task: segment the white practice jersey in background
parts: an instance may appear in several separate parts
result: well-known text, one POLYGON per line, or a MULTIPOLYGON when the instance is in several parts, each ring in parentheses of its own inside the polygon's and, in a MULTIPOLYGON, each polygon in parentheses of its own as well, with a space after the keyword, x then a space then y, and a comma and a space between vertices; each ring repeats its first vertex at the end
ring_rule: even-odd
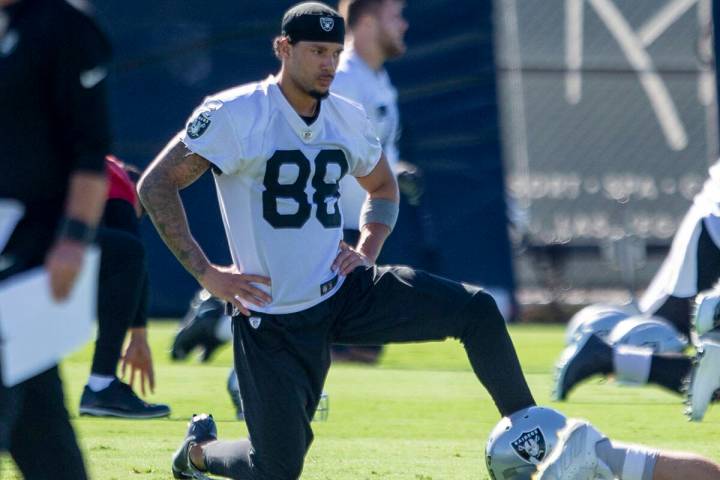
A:
POLYGON ((709 178, 706 180, 700 193, 695 196, 694 200, 694 204, 701 208, 705 213, 720 217, 720 160, 717 160, 709 169, 709 178))
MULTIPOLYGON (((368 66, 352 47, 348 47, 342 54, 331 89, 333 92, 352 100, 362 105, 375 128, 391 168, 395 171, 399 156, 397 145, 400 132, 399 113, 397 102, 397 91, 393 86, 385 69, 374 70, 368 66)), ((366 193, 354 178, 348 177, 341 181, 342 196, 341 205, 345 219, 346 228, 359 229, 359 215, 362 204, 366 197, 366 193)))
POLYGON ((669 252, 660 269, 653 279, 640 300, 639 305, 642 312, 653 313, 663 305, 669 295, 681 298, 688 298, 697 295, 698 271, 698 251, 698 243, 701 233, 701 229, 704 225, 713 242, 720 248, 720 160, 709 168, 709 177, 704 183, 702 190, 694 197, 692 205, 684 217, 675 235, 669 252))
POLYGON ((381 148, 373 127, 362 108, 336 95, 331 95, 321 102, 319 116, 309 127, 287 101, 277 85, 277 78, 271 76, 264 81, 240 86, 207 98, 191 117, 186 130, 180 134, 181 141, 192 151, 213 163, 221 173, 214 173, 221 212, 233 261, 242 272, 270 277, 273 287, 258 286, 272 295, 273 301, 264 308, 246 303, 251 310, 275 314, 298 312, 309 308, 335 293, 344 280, 331 270, 342 237, 343 217, 338 204, 339 197, 338 184, 343 175, 366 176, 372 171, 381 155, 381 148))

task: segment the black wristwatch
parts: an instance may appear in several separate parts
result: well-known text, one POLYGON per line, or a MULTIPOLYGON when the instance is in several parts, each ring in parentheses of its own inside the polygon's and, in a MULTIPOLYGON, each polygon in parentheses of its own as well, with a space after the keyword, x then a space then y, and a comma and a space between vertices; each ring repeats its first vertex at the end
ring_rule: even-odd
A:
POLYGON ((88 245, 94 241, 96 234, 96 229, 81 220, 65 217, 61 221, 58 230, 57 238, 77 241, 88 245))

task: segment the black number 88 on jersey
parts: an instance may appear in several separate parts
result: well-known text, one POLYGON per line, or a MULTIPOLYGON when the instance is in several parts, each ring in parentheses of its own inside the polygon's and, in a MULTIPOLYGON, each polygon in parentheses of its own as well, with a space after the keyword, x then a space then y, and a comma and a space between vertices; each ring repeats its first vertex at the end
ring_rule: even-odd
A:
MULTIPOLYGON (((311 170, 310 160, 299 150, 276 151, 266 164, 266 170, 263 182, 265 189, 262 195, 263 205, 263 216, 266 221, 275 228, 302 228, 309 219, 311 215, 312 208, 305 191, 311 170), (297 177, 293 183, 280 183, 281 168, 286 165, 296 166, 298 170, 297 177), (291 199, 299 206, 295 213, 278 213, 278 199, 291 199)), ((341 226, 341 215, 338 203, 339 197, 339 181, 347 172, 349 168, 344 152, 340 150, 322 150, 315 159, 315 171, 311 183, 314 190, 312 201, 316 206, 316 216, 319 222, 326 228, 337 228, 341 226), (337 181, 328 184, 325 180, 330 163, 339 166, 340 174, 337 181), (335 199, 332 212, 328 213, 327 205, 329 201, 335 199)))

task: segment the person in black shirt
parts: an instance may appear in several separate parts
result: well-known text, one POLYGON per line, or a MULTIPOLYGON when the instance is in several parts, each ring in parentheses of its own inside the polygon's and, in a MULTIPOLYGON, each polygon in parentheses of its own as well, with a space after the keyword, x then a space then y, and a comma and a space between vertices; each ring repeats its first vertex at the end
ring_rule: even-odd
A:
POLYGON ((155 382, 151 350, 147 340, 147 319, 146 310, 149 292, 144 246, 140 237, 139 217, 141 210, 136 194, 135 184, 128 174, 133 169, 110 155, 106 160, 109 188, 108 196, 97 237, 97 241, 103 253, 99 271, 98 306, 98 329, 89 378, 83 390, 79 408, 80 415, 88 415, 142 419, 170 416, 170 409, 167 405, 146 403, 132 389, 137 375, 143 397, 148 386, 150 392, 154 392, 155 382), (129 385, 116 376, 119 363, 122 377, 129 371, 129 385), (130 339, 123 353, 122 346, 128 331, 130 339))
MULTIPOLYGON (((67 297, 81 268, 86 250, 102 212, 106 193, 104 158, 109 151, 109 134, 104 81, 110 56, 109 43, 90 17, 63 0, 0 0, 0 144, 4 148, 0 160, 0 198, 15 199, 25 206, 25 214, 0 255, 0 280, 43 263, 49 272, 51 294, 58 300, 67 297)), ((0 449, 9 451, 26 479, 82 480, 88 477, 64 404, 62 386, 57 367, 53 367, 11 388, 0 386, 0 449)))

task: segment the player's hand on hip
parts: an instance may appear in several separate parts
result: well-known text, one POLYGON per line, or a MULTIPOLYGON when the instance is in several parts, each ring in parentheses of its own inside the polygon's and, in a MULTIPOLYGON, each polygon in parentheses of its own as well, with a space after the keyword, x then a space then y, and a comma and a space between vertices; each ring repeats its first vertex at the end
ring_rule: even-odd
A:
POLYGON ((345 242, 341 242, 339 247, 340 251, 333 263, 332 269, 336 272, 343 275, 347 275, 359 266, 367 266, 372 265, 373 262, 366 256, 347 245, 345 242))
POLYGON ((84 256, 87 246, 83 243, 67 239, 60 239, 52 246, 45 259, 45 266, 49 274, 51 294, 56 301, 61 301, 67 298, 82 267, 84 256))
POLYGON ((246 316, 251 314, 242 302, 263 307, 272 301, 272 297, 255 285, 259 284, 271 286, 271 279, 264 276, 240 273, 235 266, 223 267, 213 265, 200 277, 200 284, 214 296, 230 303, 246 316))

